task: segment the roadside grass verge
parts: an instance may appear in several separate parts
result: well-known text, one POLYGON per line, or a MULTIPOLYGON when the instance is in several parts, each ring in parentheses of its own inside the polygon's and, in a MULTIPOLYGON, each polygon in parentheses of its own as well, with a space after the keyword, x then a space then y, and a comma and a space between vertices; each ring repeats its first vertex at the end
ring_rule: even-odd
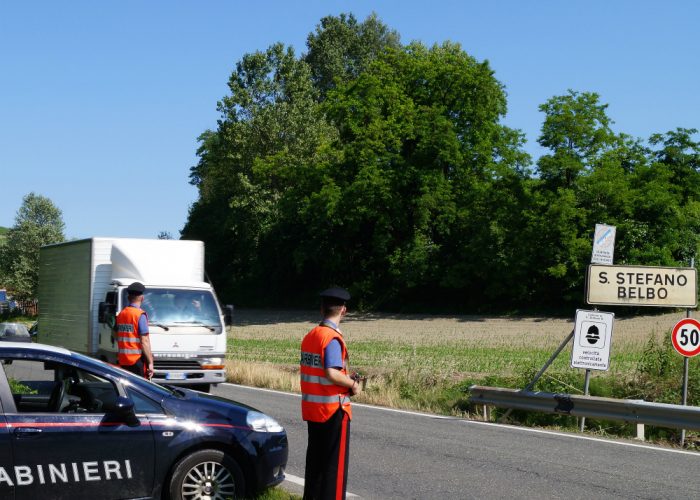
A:
MULTIPOLYGON (((572 320, 539 318, 511 318, 400 316, 376 315, 350 315, 342 325, 350 353, 350 366, 368 377, 364 392, 355 399, 359 402, 397 408, 479 418, 481 411, 468 403, 468 387, 472 384, 516 388, 524 388, 574 326, 572 320)), ((682 359, 671 347, 669 331, 683 315, 671 314, 616 320, 613 337, 609 372, 592 372, 590 395, 626 399, 636 399, 677 404, 681 401, 682 359)), ((228 357, 228 377, 231 382, 294 392, 299 392, 298 371, 299 345, 304 335, 313 325, 314 313, 274 311, 238 311, 237 323, 229 332, 228 357)), ((535 390, 583 394, 584 371, 570 368, 570 346, 562 353, 536 385, 535 390)), ((573 430, 577 428, 577 418, 559 415, 512 412, 510 419, 517 423, 573 430)), ((587 430, 600 435, 631 437, 636 429, 630 424, 587 419, 587 430)), ((696 359, 690 359, 689 405, 700 405, 700 366, 696 359)), ((680 431, 647 427, 648 439, 677 441, 680 431)), ((694 432, 687 435, 691 448, 700 439, 694 432)))
POLYGON ((303 498, 301 496, 288 492, 278 486, 264 491, 254 498, 254 500, 300 500, 303 498))

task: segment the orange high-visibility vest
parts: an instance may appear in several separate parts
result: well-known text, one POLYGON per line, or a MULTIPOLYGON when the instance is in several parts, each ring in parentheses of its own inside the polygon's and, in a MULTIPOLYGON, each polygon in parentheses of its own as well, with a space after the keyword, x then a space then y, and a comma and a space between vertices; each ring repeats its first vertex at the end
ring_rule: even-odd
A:
POLYGON ((326 376, 324 367, 325 347, 334 339, 338 340, 341 346, 343 365, 341 372, 347 375, 347 367, 348 355, 346 346, 342 337, 337 331, 327 326, 319 325, 310 331, 303 340, 301 346, 300 376, 302 397, 302 420, 317 422, 326 422, 340 407, 352 418, 349 394, 349 389, 332 383, 326 376))
POLYGON ((142 356, 141 338, 138 332, 138 326, 139 320, 142 314, 146 314, 144 310, 130 306, 126 306, 119 314, 116 319, 116 329, 118 352, 118 364, 124 366, 129 366, 135 364, 142 356))

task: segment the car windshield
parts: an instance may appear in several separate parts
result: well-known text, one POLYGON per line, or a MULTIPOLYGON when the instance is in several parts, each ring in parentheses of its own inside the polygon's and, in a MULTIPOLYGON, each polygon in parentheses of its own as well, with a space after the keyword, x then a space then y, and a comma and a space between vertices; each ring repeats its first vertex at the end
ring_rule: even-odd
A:
MULTIPOLYGON (((156 288, 147 288, 142 306, 148 315, 149 323, 168 326, 187 325, 200 325, 212 328, 220 326, 219 312, 213 294, 208 291, 156 288)), ((127 300, 125 290, 124 294, 123 303, 127 300)))
POLYGON ((5 337, 29 337, 30 335, 28 331, 26 326, 20 323, 0 323, 0 336, 5 337))

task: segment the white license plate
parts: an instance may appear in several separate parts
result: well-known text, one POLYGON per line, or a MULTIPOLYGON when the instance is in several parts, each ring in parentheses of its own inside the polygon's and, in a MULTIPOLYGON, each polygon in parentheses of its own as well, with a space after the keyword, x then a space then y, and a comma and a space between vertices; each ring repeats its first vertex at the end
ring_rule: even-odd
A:
POLYGON ((186 374, 184 373, 166 373, 166 380, 185 380, 186 378, 186 374))

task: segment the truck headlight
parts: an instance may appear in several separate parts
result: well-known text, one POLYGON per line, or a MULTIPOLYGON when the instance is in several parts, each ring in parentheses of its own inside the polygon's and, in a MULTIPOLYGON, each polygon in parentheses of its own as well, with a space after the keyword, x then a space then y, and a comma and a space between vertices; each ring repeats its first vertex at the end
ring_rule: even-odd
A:
POLYGON ((205 370, 219 370, 225 368, 222 358, 206 358, 201 360, 201 368, 205 370))
POLYGON ((285 430, 275 419, 265 414, 255 411, 249 411, 246 418, 247 425, 252 429, 258 432, 281 432, 285 430))

